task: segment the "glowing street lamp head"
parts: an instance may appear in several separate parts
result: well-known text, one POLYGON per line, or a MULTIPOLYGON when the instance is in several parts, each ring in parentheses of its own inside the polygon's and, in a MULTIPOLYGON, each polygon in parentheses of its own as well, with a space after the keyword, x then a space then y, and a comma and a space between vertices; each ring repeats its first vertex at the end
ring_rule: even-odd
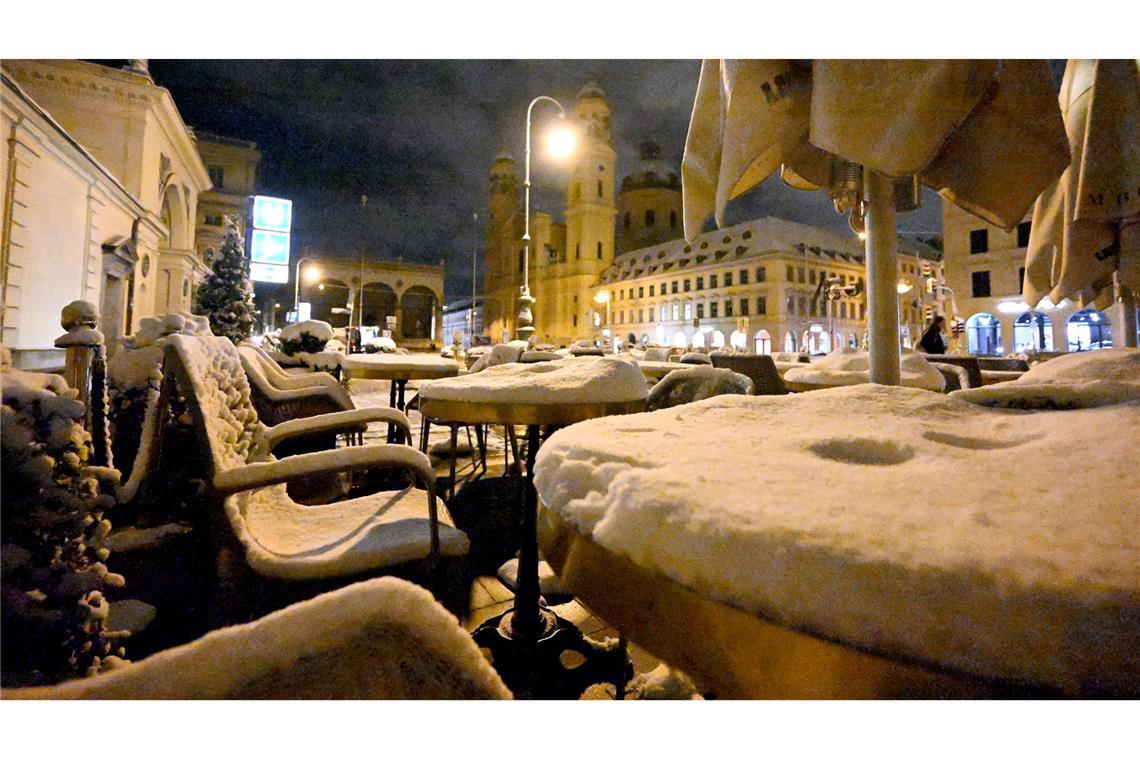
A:
POLYGON ((606 303, 610 300, 610 296, 608 291, 603 290, 596 293, 594 297, 594 301, 598 303, 606 303))
POLYGON ((899 295, 907 293, 912 289, 911 285, 905 282, 900 280, 897 284, 897 291, 899 295))
POLYGON ((550 157, 556 160, 563 160, 569 157, 574 151, 576 143, 576 134, 564 118, 560 118, 546 135, 546 148, 550 157))
POLYGON ((321 271, 318 267, 312 266, 314 267, 307 267, 302 274, 307 282, 312 283, 320 279, 322 275, 321 271))

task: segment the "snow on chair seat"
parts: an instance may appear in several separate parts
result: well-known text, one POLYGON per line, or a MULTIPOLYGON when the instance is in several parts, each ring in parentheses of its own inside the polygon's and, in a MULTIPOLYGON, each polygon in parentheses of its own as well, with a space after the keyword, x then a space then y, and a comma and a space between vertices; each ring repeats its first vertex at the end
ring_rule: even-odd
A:
POLYGON ((648 409, 652 411, 672 407, 721 395, 732 394, 752 395, 753 382, 746 376, 728 369, 720 369, 707 365, 694 365, 672 371, 649 390, 648 409))
POLYGON ((510 699, 512 695, 457 620, 423 588, 396 578, 386 577, 356 583, 272 613, 253 622, 212 631, 200 639, 91 678, 78 679, 54 686, 3 690, 3 699, 510 699))
MULTIPOLYGON (((302 454, 278 460, 264 454, 272 445, 270 437, 277 428, 266 429, 259 423, 236 349, 225 338, 193 338, 171 336, 166 351, 167 383, 175 379, 189 402, 211 461, 210 486, 221 501, 230 528, 243 548, 248 565, 258 574, 284 580, 305 580, 341 577, 418 559, 466 555, 468 537, 437 514, 433 471, 426 455, 404 445, 372 445, 302 454), (426 490, 405 489, 322 505, 299 505, 289 497, 284 484, 317 475, 351 471, 373 466, 395 467, 409 472, 426 490)), ((379 412, 400 414, 392 410, 359 410, 324 417, 379 412)), ((315 417, 311 424, 319 425, 322 417, 315 417)), ((299 426, 311 420, 295 420, 299 426)))

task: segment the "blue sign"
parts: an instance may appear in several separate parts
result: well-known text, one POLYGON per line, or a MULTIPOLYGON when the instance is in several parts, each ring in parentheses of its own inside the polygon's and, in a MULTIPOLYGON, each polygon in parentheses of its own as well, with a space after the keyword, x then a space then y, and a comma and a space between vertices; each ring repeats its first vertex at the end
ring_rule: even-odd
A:
POLYGON ((285 266, 289 265, 289 253, 290 237, 288 233, 274 232, 256 229, 252 233, 250 255, 251 261, 285 266))
POLYGON ((263 196, 255 196, 253 204, 253 217, 252 222, 255 229, 269 230, 288 233, 291 228, 292 201, 288 200, 263 196))
POLYGON ((250 279, 256 282, 287 283, 289 279, 289 270, 288 266, 272 264, 268 264, 260 262, 251 262, 250 267, 250 279))

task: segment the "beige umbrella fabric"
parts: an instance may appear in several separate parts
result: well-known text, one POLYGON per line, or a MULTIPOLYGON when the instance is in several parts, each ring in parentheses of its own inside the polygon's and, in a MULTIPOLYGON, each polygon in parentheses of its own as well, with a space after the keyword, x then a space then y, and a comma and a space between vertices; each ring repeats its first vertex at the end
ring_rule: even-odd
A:
POLYGON ((893 178, 915 175, 947 198, 989 222, 1009 230, 1019 222, 1035 198, 1069 163, 1068 143, 1045 61, 905 60, 867 61, 705 60, 702 67, 682 168, 686 238, 694 238, 711 212, 722 225, 726 202, 746 192, 783 165, 783 177, 795 188, 827 187, 832 193, 842 192, 843 164, 859 164, 893 178))
POLYGON ((1121 285, 1135 293, 1140 291, 1140 60, 1069 60, 1059 98, 1072 155, 1071 166, 1036 200, 1026 262, 1025 293, 1027 303, 1036 304, 1045 296, 1055 304, 1066 298, 1104 306, 1111 300, 1114 271, 1121 285))

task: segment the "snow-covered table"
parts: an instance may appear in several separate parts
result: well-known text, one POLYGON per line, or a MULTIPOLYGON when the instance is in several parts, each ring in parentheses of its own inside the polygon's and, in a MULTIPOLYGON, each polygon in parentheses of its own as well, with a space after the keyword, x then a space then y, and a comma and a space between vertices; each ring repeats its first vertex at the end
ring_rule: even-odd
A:
MULTIPOLYGON (((870 382, 869 359, 868 352, 844 347, 833 352, 817 361, 788 369, 781 373, 785 384, 790 391, 799 392, 866 383, 870 382)), ((944 389, 945 382, 940 372, 919 353, 904 350, 901 360, 900 385, 939 392, 944 389)))
MULTIPOLYGON (((458 376, 459 362, 432 354, 394 354, 376 353, 372 354, 340 354, 336 361, 342 378, 349 379, 375 379, 391 381, 389 395, 389 405, 401 411, 405 411, 405 389, 408 380, 431 380, 458 376)), ((389 443, 394 440, 394 430, 389 430, 389 443)))
MULTIPOLYGON (((1136 498, 1135 473, 1140 472, 1140 390, 1116 380, 1104 406, 1056 411, 993 409, 924 391, 867 384, 783 397, 725 396, 659 412, 591 421, 558 432, 545 443, 537 458, 535 482, 541 502, 539 534, 542 550, 567 589, 632 640, 727 697, 969 696, 1043 692, 1071 696, 1140 695, 1140 499, 1136 498)), ((1045 378, 1026 391, 1057 395, 1045 378)))
POLYGON ((655 381, 661 379, 671 372, 679 369, 683 369, 691 365, 682 364, 679 362, 657 361, 638 360, 637 364, 639 368, 646 377, 655 381))
POLYGON ((644 411, 648 393, 645 379, 634 362, 608 357, 581 357, 543 363, 494 365, 474 374, 426 383, 420 390, 420 412, 430 418, 456 424, 526 425, 527 448, 524 478, 518 586, 513 609, 483 624, 473 633, 477 642, 491 650, 495 667, 518 696, 558 695, 562 683, 545 683, 543 679, 565 678, 558 657, 569 648, 588 656, 592 651, 574 626, 540 605, 536 524, 537 502, 533 484, 534 465, 542 428, 561 428, 594 418, 644 411))

